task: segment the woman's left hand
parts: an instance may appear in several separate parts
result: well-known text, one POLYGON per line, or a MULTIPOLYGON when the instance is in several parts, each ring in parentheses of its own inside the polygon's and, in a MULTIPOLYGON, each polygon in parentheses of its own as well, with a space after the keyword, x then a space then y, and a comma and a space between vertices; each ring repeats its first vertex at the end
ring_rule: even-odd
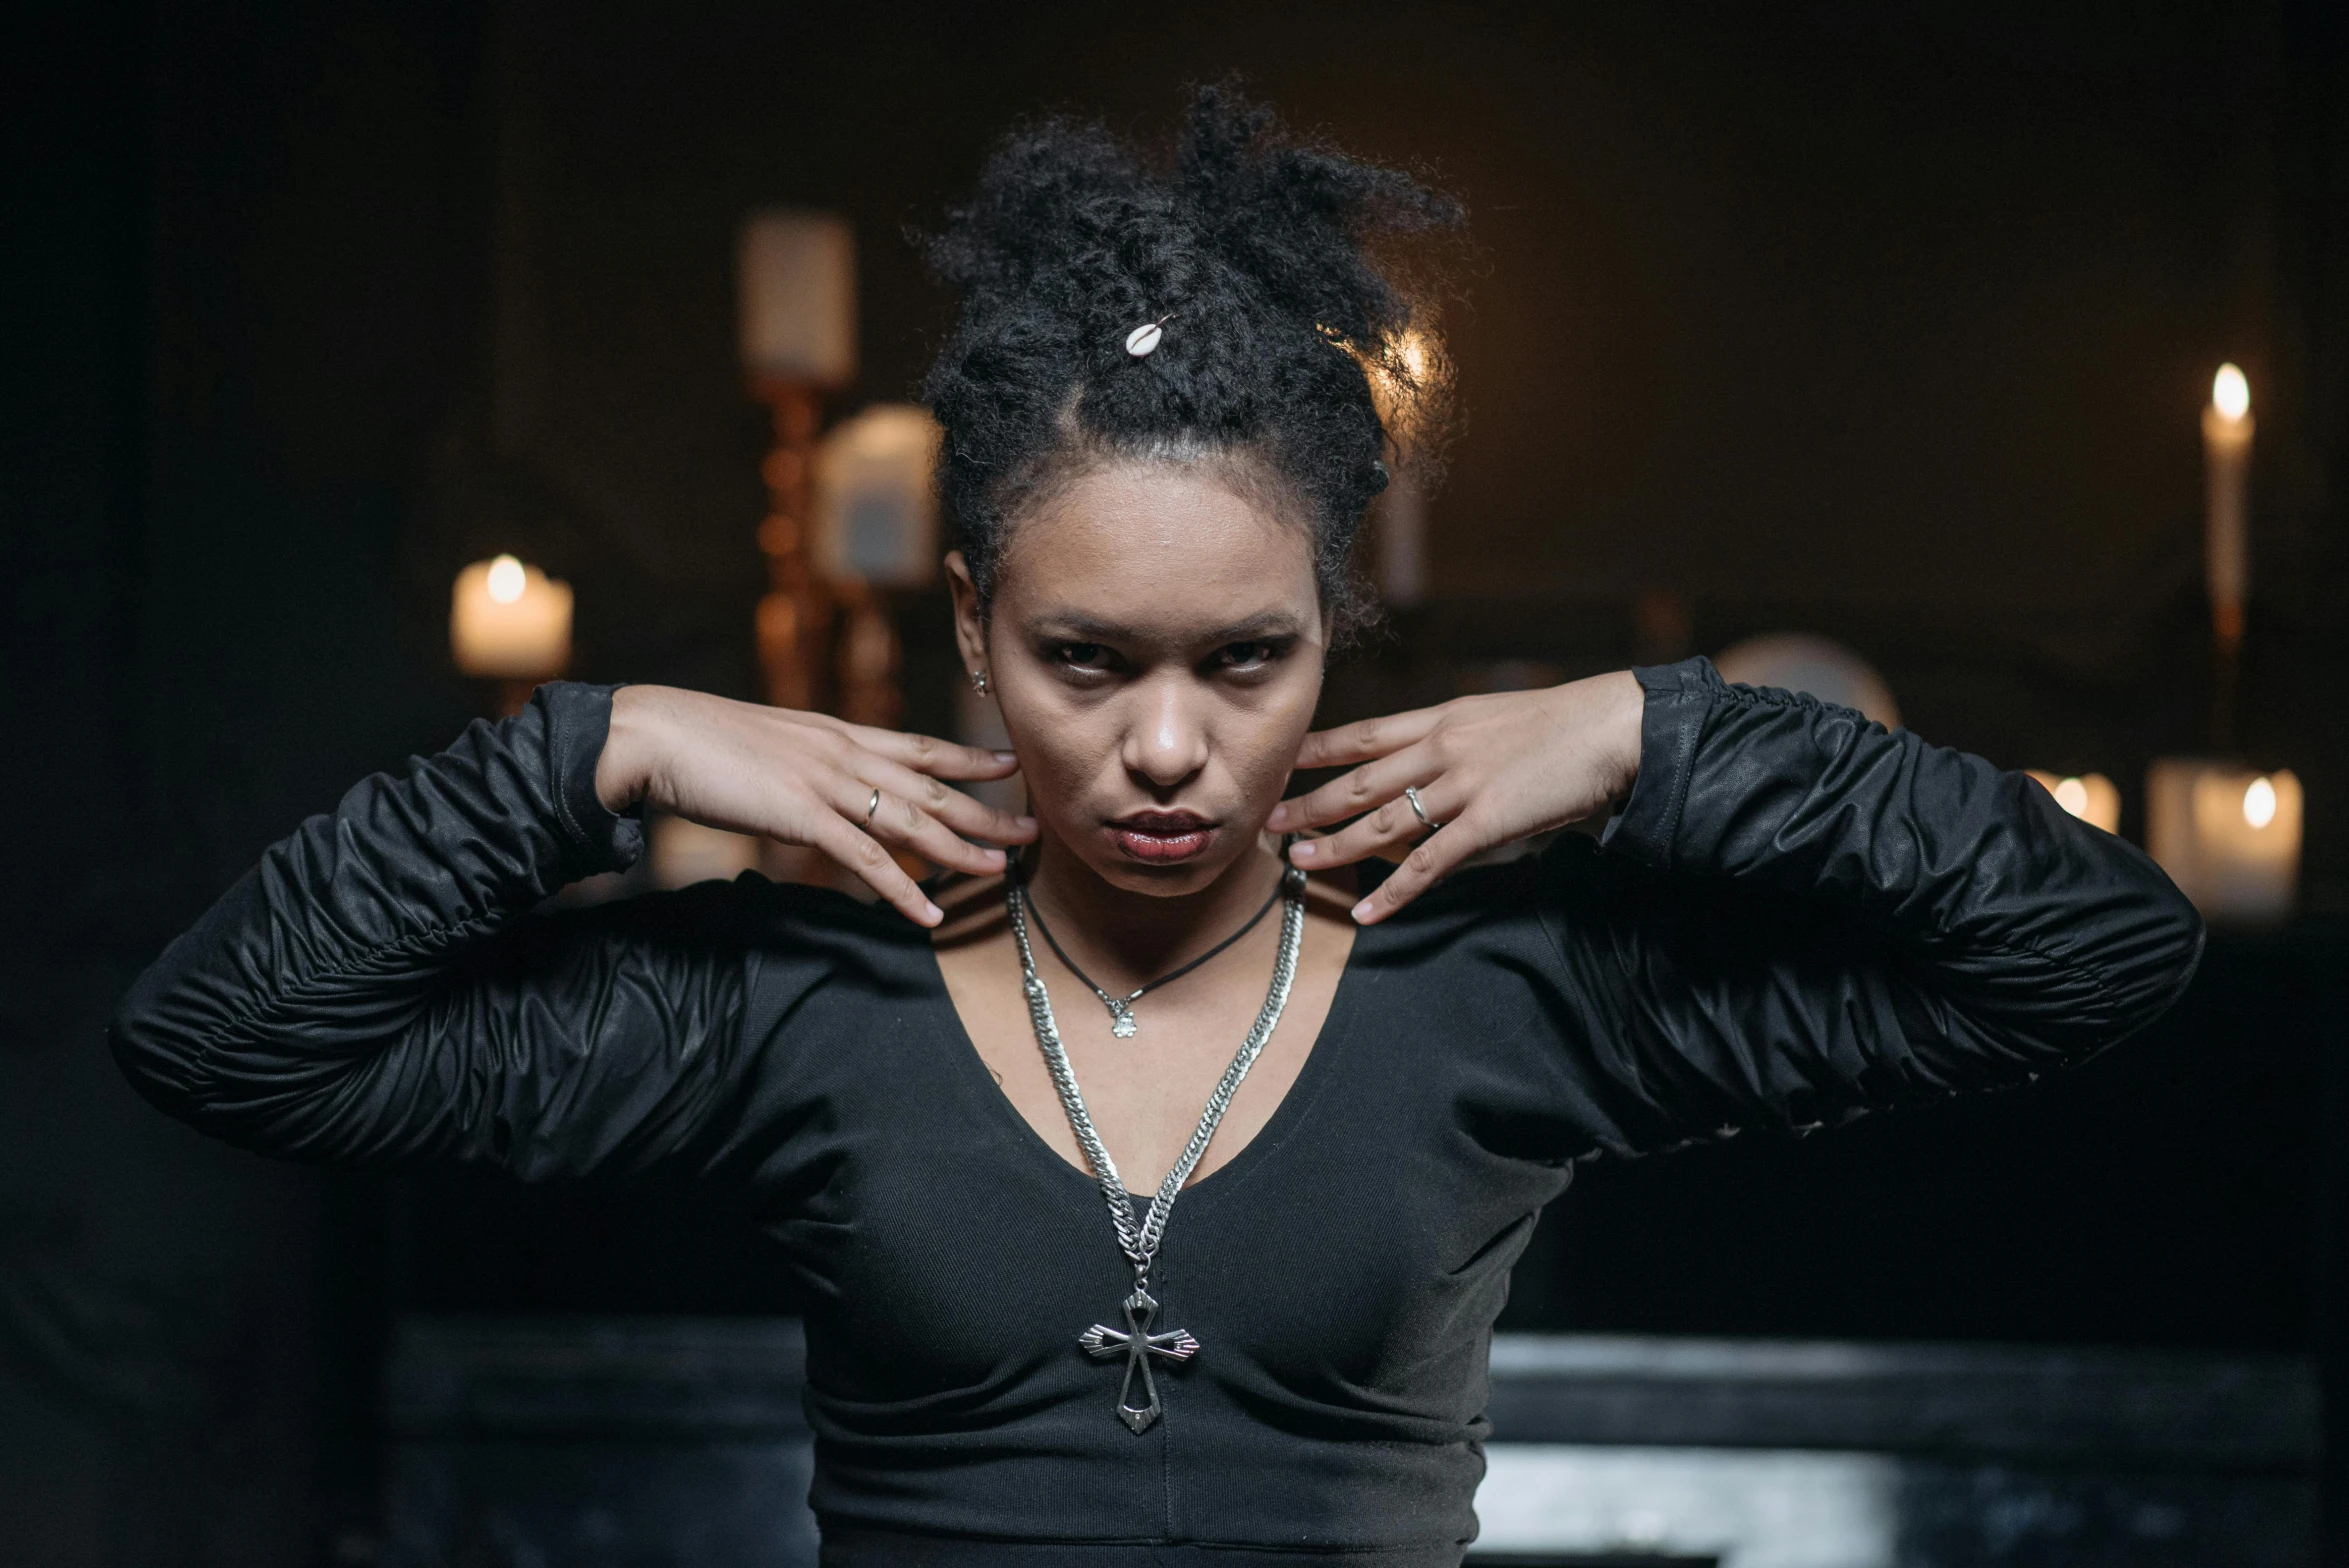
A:
POLYGON ((1298 841, 1291 850, 1293 863, 1311 870, 1347 865, 1395 846, 1416 843, 1397 870, 1352 911, 1365 926, 1383 920, 1479 851, 1590 817, 1627 795, 1638 773, 1644 692, 1628 670, 1543 690, 1466 697, 1437 706, 1309 734, 1296 763, 1302 768, 1361 765, 1302 797, 1282 802, 1267 823, 1274 832, 1297 832, 1360 817, 1330 837, 1298 841), (1413 786, 1432 833, 1402 794, 1413 786))

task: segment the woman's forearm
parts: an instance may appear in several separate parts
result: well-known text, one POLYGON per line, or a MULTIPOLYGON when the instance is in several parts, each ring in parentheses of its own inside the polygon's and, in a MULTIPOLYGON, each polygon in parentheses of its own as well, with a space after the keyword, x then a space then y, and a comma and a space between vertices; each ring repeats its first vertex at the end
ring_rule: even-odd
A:
POLYGON ((606 808, 593 781, 605 738, 605 689, 560 683, 541 688, 523 714, 497 725, 475 724, 456 745, 397 776, 374 776, 280 844, 136 982, 112 1025, 112 1044, 127 1075, 158 1106, 216 1137, 270 1153, 383 1165, 429 1155, 501 1164, 526 1177, 642 1164, 685 1154, 721 1113, 740 1065, 745 969, 740 897, 723 885, 544 918, 528 908, 573 878, 627 865, 641 841, 637 823, 606 808))
POLYGON ((1857 953, 1865 940, 1889 942, 1940 1002, 1984 1029, 2072 1054, 2129 1033, 2165 1008, 2193 973, 2202 927, 2192 907, 2148 857, 2119 839, 2067 816, 2023 776, 1796 693, 1726 685, 1704 660, 1648 672, 1643 776, 1604 841, 1611 852, 1693 881, 1721 879, 1849 912, 1857 953))
MULTIPOLYGON (((597 687, 544 687, 523 714, 498 725, 476 724, 452 747, 398 775, 371 776, 279 844, 136 981, 113 1022, 116 1056, 136 1085, 171 1112, 198 1121, 243 1121, 236 1105, 268 1096, 250 1080, 255 1073, 323 1083, 336 1063, 357 1060, 395 1037, 424 1010, 463 951, 572 879, 631 863, 641 841, 636 823, 604 810, 587 781, 602 734, 605 693, 597 687)), ((239 1126, 246 1138, 267 1138, 264 1128, 239 1126)))

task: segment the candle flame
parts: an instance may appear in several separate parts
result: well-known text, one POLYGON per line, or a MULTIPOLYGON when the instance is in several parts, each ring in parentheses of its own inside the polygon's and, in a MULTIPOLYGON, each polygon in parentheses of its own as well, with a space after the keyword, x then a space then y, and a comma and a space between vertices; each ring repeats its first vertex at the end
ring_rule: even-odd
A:
POLYGON ((2242 802, 2242 811, 2245 822, 2253 829, 2264 829, 2274 821, 2278 808, 2277 792, 2270 778, 2262 776, 2254 779, 2246 788, 2242 802))
MULTIPOLYGON (((2117 792, 2108 778, 2102 774, 2060 775, 2039 770, 2029 770, 2027 776, 2048 792, 2060 811, 2106 832, 2118 832, 2120 819, 2120 804, 2117 792)), ((2231 793, 2227 804, 2232 811, 2235 802, 2231 793)))
POLYGON ((492 601, 501 604, 515 603, 523 596, 527 583, 526 569, 516 557, 506 554, 494 558, 487 573, 485 585, 487 594, 492 601))
POLYGON ((1358 354, 1380 416, 1399 443, 1408 446, 1411 429, 1421 413, 1423 400, 1440 389, 1445 369, 1442 343, 1427 327, 1412 326, 1386 342, 1378 352, 1358 354))
POLYGON ((2250 390, 2244 373, 2233 363, 2225 363, 2217 370, 2212 389, 2212 405, 2222 417, 2230 422, 2240 421, 2247 415, 2250 405, 2250 390))
POLYGON ((1429 348, 1425 333, 1412 328, 1404 333, 1398 345, 1399 356, 1407 373, 1415 379, 1425 376, 1428 370, 1429 348))

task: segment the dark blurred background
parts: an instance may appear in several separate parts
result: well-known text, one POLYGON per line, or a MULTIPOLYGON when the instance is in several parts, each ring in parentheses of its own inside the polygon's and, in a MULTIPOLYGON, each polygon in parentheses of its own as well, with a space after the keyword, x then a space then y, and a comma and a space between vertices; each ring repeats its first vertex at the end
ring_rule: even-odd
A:
MULTIPOLYGON (((2013 765, 2111 774, 2136 838, 2149 760, 2210 749, 2214 671, 2202 574, 2202 407, 2220 361, 2240 363, 2256 392, 2255 561, 2236 746, 2307 786, 2301 919, 2281 932, 2219 935, 2198 989, 2157 1035, 2060 1083, 1796 1142, 1742 1143, 1587 1174, 1521 1266, 1509 1327, 2114 1344, 2321 1355, 2331 1346, 2330 1068, 2349 887, 2349 530, 2349 72, 2342 8, 2316 0, 1643 6, 696 4, 449 0, 107 5, 28 0, 7 48, 6 413, 0 432, 12 837, 0 959, 0 1562, 119 1565, 363 1561, 380 1485, 379 1356, 403 1314, 460 1311, 755 1314, 789 1311, 778 1270, 722 1199, 684 1191, 535 1192, 434 1172, 389 1182, 268 1163, 207 1144, 136 1102, 105 1055, 102 1025, 126 981, 277 837, 363 774, 444 745, 484 702, 447 653, 448 583, 463 562, 511 549, 575 585, 579 677, 677 682, 752 697, 765 423, 735 356, 733 242, 748 209, 781 202, 850 215, 860 244, 862 398, 907 398, 947 318, 902 236, 967 184, 991 136, 1041 106, 1161 127, 1189 82, 1239 68, 1296 123, 1434 174, 1469 202, 1475 251, 1446 322, 1467 422, 1430 515, 1430 598, 1332 680, 1332 715, 1718 648, 1760 630, 1826 633, 1874 662, 1914 731, 2013 765)), ((907 723, 952 723, 942 601, 907 619, 907 723)))

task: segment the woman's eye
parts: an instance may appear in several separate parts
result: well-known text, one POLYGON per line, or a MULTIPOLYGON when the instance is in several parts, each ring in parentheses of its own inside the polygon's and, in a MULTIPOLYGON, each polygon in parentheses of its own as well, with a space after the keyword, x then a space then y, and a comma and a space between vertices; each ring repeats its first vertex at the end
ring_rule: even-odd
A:
POLYGON ((1056 646, 1052 652, 1054 662, 1076 669, 1101 669, 1109 662, 1109 650, 1103 645, 1088 643, 1065 643, 1056 646))
POLYGON ((1222 668, 1244 670, 1257 668, 1270 662, 1277 657, 1280 650, 1274 643, 1263 641, 1246 641, 1228 645, 1219 651, 1216 661, 1222 668))

